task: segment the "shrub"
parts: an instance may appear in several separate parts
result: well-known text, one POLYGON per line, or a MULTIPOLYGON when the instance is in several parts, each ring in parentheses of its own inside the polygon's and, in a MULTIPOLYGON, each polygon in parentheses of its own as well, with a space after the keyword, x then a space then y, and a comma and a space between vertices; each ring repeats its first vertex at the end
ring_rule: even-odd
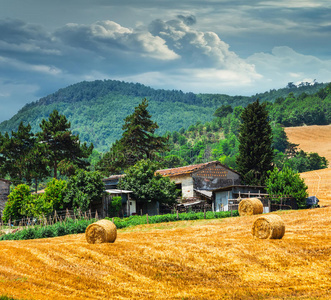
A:
MULTIPOLYGON (((96 221, 95 219, 88 220, 82 219, 78 220, 68 219, 66 221, 57 223, 53 225, 32 227, 13 233, 0 236, 0 240, 16 240, 31 239, 52 237, 70 234, 84 233, 88 225, 96 221)), ((204 213, 202 212, 197 213, 192 212, 188 213, 179 213, 177 218, 177 214, 170 214, 151 216, 148 219, 150 224, 167 222, 171 222, 183 220, 191 220, 204 219, 204 213)), ((136 215, 121 219, 117 217, 113 218, 105 218, 109 220, 114 219, 114 223, 118 229, 122 228, 131 227, 147 223, 146 215, 140 216, 136 215)), ((206 219, 225 218, 231 216, 230 212, 211 212, 209 210, 206 214, 206 219)), ((239 216, 238 211, 233 211, 232 216, 236 216, 239 216)))
POLYGON ((6 203, 3 213, 3 219, 5 223, 9 222, 9 219, 13 220, 12 221, 21 219, 25 216, 23 212, 24 208, 24 207, 28 206, 33 202, 29 185, 21 184, 15 187, 8 196, 8 200, 6 203))
POLYGON ((306 202, 305 200, 308 196, 307 190, 308 188, 298 173, 296 173, 290 168, 286 166, 280 171, 276 168, 272 171, 267 172, 269 176, 266 181, 267 191, 268 194, 278 196, 278 200, 281 198, 291 196, 296 199, 299 208, 306 208, 306 202))

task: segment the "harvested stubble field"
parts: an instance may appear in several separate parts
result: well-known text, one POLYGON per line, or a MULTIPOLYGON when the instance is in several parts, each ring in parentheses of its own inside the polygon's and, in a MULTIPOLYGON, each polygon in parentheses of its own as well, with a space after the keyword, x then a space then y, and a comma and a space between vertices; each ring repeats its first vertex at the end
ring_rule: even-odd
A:
POLYGON ((331 125, 324 125, 322 126, 315 125, 311 126, 291 127, 285 128, 286 135, 287 134, 288 138, 291 143, 299 144, 299 148, 309 153, 314 152, 318 153, 320 156, 324 156, 331 164, 331 125))
MULTIPOLYGON (((291 143, 299 144, 298 147, 308 153, 313 152, 317 153, 321 156, 324 156, 329 162, 329 167, 331 167, 331 125, 319 126, 315 125, 313 126, 291 127, 285 128, 285 131, 291 143)), ((321 205, 331 205, 331 168, 307 172, 300 174, 307 184, 309 196, 317 196, 321 205)))
POLYGON ((308 190, 309 196, 316 196, 320 201, 319 205, 331 205, 331 168, 327 168, 329 169, 324 169, 302 173, 300 174, 301 178, 303 178, 305 182, 308 187, 308 190))
POLYGON ((252 224, 257 216, 249 216, 225 219, 190 221, 141 226, 119 230, 117 240, 112 244, 88 244, 82 234, 39 240, 17 241, 0 241, 0 295, 4 294, 20 299, 331 299, 331 207, 311 210, 278 212, 285 222, 286 228, 285 236, 280 240, 262 240, 254 238, 251 233, 252 224))

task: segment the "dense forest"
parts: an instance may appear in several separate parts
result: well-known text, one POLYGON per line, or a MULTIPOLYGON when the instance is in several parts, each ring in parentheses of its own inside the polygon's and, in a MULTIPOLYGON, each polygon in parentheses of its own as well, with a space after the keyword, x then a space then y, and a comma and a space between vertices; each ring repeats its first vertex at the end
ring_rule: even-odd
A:
MULTIPOLYGON (((245 107, 259 98, 261 102, 270 102, 272 119, 286 126, 296 126, 304 124, 321 124, 330 123, 330 101, 325 90, 326 84, 320 83, 295 85, 290 83, 285 88, 254 95, 250 97, 244 96, 230 96, 222 94, 203 94, 185 93, 181 91, 154 89, 141 84, 110 80, 99 80, 90 82, 81 82, 62 89, 35 102, 27 104, 11 119, 0 124, 0 133, 16 131, 20 123, 30 124, 33 132, 37 132, 42 119, 47 118, 54 109, 65 115, 70 122, 73 133, 79 135, 81 141, 94 144, 95 149, 102 152, 108 151, 111 144, 121 137, 125 117, 130 114, 144 97, 149 101, 149 111, 159 126, 156 134, 163 135, 167 132, 193 132, 191 127, 199 125, 200 131, 203 123, 206 128, 206 139, 211 133, 207 133, 209 126, 215 129, 220 127, 219 120, 213 116, 216 110, 223 106, 230 106, 238 112, 238 107, 245 107), (301 114, 302 108, 305 113, 301 114)), ((223 120, 226 133, 228 127, 235 126, 228 120, 223 120)), ((215 138, 219 138, 225 134, 220 132, 215 138)), ((188 133, 186 139, 191 139, 188 133)))
MULTIPOLYGON (((296 96, 292 91, 285 97, 279 97, 273 103, 269 101, 265 102, 271 122, 273 138, 273 146, 275 150, 275 155, 274 164, 281 169, 284 165, 288 165, 294 170, 298 172, 303 172, 326 167, 328 163, 324 158, 315 153, 307 153, 297 150, 297 145, 291 144, 288 140, 283 127, 288 126, 315 125, 325 125, 331 123, 331 83, 310 96, 305 92, 296 96)), ((169 150, 164 157, 168 167, 176 167, 182 165, 200 163, 214 160, 218 160, 232 168, 236 169, 236 158, 239 146, 238 135, 241 122, 241 114, 244 109, 241 105, 233 108, 229 105, 223 105, 215 111, 212 121, 204 123, 198 121, 190 126, 186 129, 183 128, 178 131, 169 132, 169 150)))

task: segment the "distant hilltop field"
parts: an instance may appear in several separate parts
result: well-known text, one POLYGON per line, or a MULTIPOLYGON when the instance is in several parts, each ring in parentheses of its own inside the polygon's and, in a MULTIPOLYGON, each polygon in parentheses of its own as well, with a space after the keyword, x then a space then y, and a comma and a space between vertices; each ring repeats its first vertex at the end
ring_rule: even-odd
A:
POLYGON ((329 162, 329 167, 331 162, 331 125, 315 125, 311 126, 288 127, 284 129, 291 143, 299 144, 298 148, 302 149, 304 151, 309 153, 314 152, 318 153, 320 156, 324 156, 329 162))
POLYGON ((329 168, 320 170, 305 172, 300 174, 308 186, 309 197, 315 195, 320 201, 320 205, 331 205, 331 125, 326 125, 320 126, 315 125, 311 126, 289 127, 284 129, 291 143, 299 144, 298 148, 303 150, 306 152, 315 152, 324 157, 329 161, 329 168))

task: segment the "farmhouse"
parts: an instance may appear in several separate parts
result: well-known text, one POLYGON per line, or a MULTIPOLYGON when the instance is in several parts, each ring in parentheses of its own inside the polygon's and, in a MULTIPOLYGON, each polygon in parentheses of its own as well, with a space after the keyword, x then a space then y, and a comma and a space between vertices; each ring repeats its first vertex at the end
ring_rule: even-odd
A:
POLYGON ((0 178, 0 217, 2 216, 2 212, 4 209, 5 205, 7 201, 7 196, 8 196, 10 192, 10 188, 11 182, 7 180, 3 179, 0 178))
POLYGON ((204 199, 206 198, 211 199, 212 195, 212 190, 223 187, 234 185, 241 185, 240 173, 230 169, 218 161, 213 161, 205 163, 175 168, 161 170, 155 171, 163 176, 167 176, 176 183, 177 187, 181 190, 181 195, 183 199, 191 199, 195 198, 204 199))

